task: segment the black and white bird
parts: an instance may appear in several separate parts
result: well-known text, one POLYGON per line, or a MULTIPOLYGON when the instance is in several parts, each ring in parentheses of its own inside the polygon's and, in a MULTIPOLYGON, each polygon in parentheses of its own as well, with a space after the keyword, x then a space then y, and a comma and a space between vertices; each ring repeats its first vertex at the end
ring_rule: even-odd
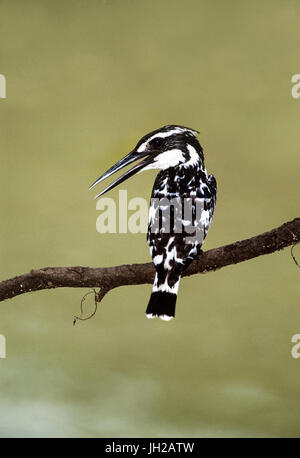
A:
POLYGON ((147 318, 160 318, 166 321, 171 320, 175 315, 175 308, 178 289, 181 276, 190 263, 200 255, 203 242, 211 223, 216 203, 217 184, 213 175, 208 175, 204 163, 203 150, 197 138, 198 131, 185 127, 176 125, 168 125, 154 131, 142 137, 133 150, 96 180, 90 187, 90 189, 111 175, 135 161, 140 161, 96 196, 96 199, 138 172, 153 169, 161 170, 157 176, 153 187, 149 211, 149 221, 147 238, 156 272, 151 296, 146 312, 147 318))

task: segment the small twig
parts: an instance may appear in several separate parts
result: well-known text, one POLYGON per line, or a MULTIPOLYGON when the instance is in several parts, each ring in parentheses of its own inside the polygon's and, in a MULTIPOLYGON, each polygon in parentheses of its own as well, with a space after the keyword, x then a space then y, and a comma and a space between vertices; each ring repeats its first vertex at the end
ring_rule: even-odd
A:
POLYGON ((300 268, 300 266, 293 252, 295 247, 297 244, 296 244, 292 246, 291 249, 291 254, 292 258, 294 261, 297 267, 300 268))
POLYGON ((104 297, 105 295, 109 290, 109 288, 104 288, 103 286, 98 292, 94 289, 85 294, 82 298, 80 306, 81 316, 75 316, 74 315, 73 326, 76 324, 77 320, 83 321, 91 319, 96 313, 97 311, 98 305, 104 297), (89 316, 85 317, 82 316, 83 314, 83 304, 87 296, 94 293, 94 303, 95 305, 94 310, 89 316))

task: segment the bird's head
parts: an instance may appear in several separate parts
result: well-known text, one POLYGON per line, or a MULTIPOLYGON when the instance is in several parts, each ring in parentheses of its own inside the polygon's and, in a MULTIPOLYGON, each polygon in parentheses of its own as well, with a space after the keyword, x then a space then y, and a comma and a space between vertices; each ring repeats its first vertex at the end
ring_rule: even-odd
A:
POLYGON ((203 154, 201 146, 196 137, 198 132, 192 129, 186 127, 174 125, 168 125, 154 131, 142 137, 133 150, 103 174, 88 188, 91 189, 105 179, 135 161, 139 161, 135 166, 130 169, 113 182, 94 198, 99 197, 138 172, 151 169, 158 169, 162 170, 175 167, 188 167, 197 166, 203 168, 203 154))

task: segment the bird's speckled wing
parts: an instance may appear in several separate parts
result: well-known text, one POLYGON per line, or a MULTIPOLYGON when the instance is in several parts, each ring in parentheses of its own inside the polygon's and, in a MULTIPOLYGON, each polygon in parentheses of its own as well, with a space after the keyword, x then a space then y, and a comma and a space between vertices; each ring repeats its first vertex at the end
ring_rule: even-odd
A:
POLYGON ((166 282, 172 288, 177 282, 179 277, 186 268, 201 252, 201 247, 210 226, 216 203, 216 181, 212 174, 208 176, 202 172, 191 173, 187 178, 185 174, 184 192, 180 186, 181 176, 170 177, 170 171, 164 171, 159 173, 155 182, 149 211, 148 240, 151 254, 157 273, 157 287, 166 282), (170 230, 166 230, 165 202, 166 197, 176 202, 181 202, 182 208, 188 203, 190 210, 186 212, 182 211, 181 217, 170 209, 170 230), (177 234, 175 225, 179 218, 182 225, 182 232, 177 234))

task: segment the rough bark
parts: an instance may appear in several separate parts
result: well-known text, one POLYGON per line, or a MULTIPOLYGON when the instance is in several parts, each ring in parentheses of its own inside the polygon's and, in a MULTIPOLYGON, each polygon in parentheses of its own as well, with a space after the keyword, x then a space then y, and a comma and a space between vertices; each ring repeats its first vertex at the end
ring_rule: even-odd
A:
MULTIPOLYGON (((61 287, 92 288, 100 287, 103 291, 101 298, 110 290, 120 286, 152 283, 154 276, 154 268, 152 263, 124 265, 110 267, 100 267, 96 268, 86 267, 48 267, 36 270, 32 270, 28 273, 0 282, 0 301, 30 292, 61 287)), ((269 254, 300 242, 300 218, 297 218, 272 230, 248 239, 206 251, 187 270, 183 276, 187 276, 214 271, 226 266, 239 263, 259 256, 269 254)))

